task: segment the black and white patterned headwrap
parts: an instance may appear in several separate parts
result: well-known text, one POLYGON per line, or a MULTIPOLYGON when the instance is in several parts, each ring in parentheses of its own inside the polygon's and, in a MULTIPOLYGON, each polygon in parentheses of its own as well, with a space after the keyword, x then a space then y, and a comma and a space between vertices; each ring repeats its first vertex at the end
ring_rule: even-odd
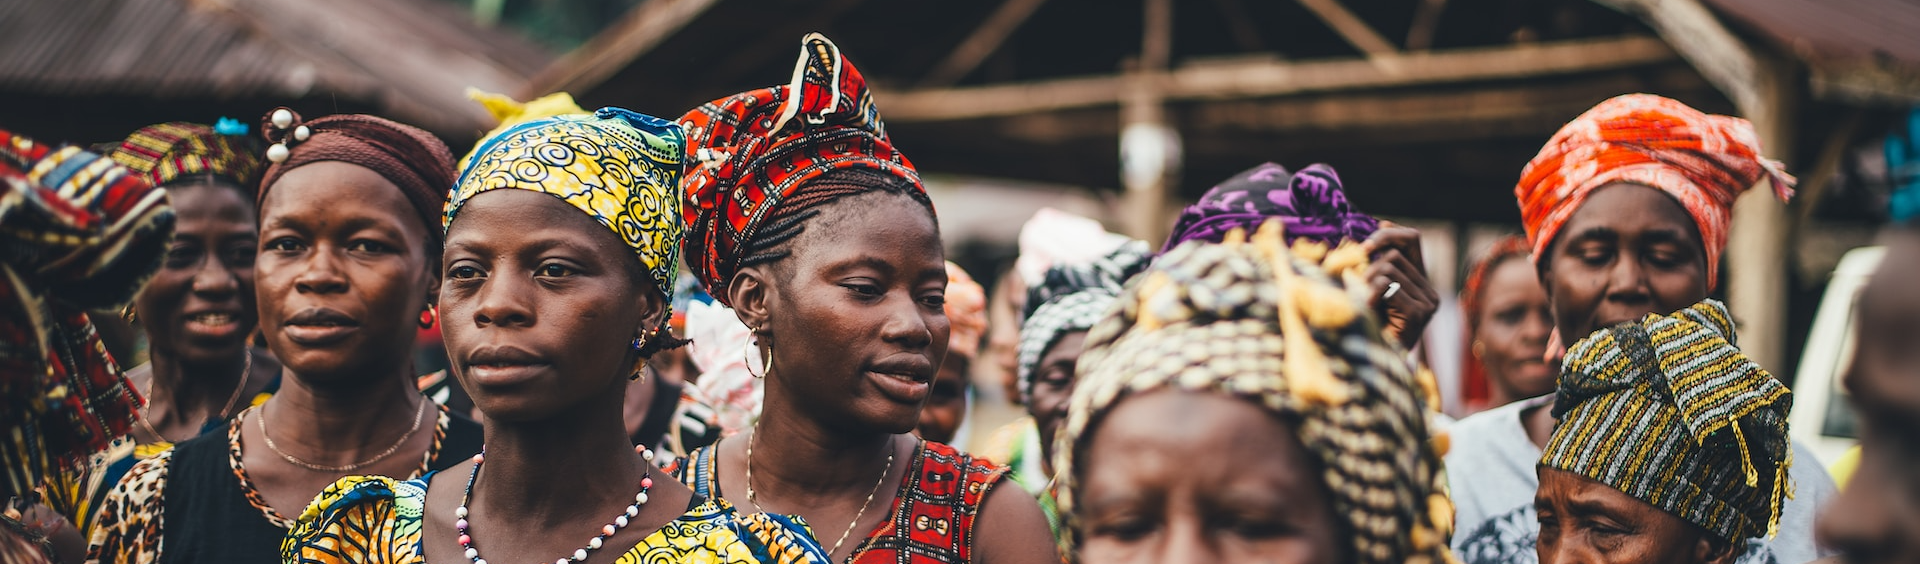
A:
POLYGON ((1116 405, 1131 395, 1164 388, 1223 395, 1255 402, 1289 423, 1317 463, 1343 529, 1351 532, 1353 561, 1364 564, 1435 564, 1455 561, 1447 547, 1455 508, 1446 494, 1441 458, 1446 441, 1430 441, 1426 418, 1438 401, 1432 373, 1416 368, 1368 311, 1362 274, 1368 261, 1364 248, 1350 242, 1330 251, 1322 243, 1302 241, 1289 250, 1282 242, 1280 223, 1269 222, 1250 240, 1236 229, 1222 244, 1194 240, 1175 247, 1127 285, 1115 308, 1089 332, 1066 422, 1054 448, 1059 507, 1075 544, 1084 533, 1073 509, 1081 491, 1080 470, 1088 466, 1085 438, 1116 405))
POLYGON ((1034 372, 1041 357, 1063 335, 1089 329, 1103 317, 1118 297, 1126 280, 1144 269, 1152 257, 1145 241, 1130 241, 1106 256, 1086 264, 1061 264, 1048 269, 1042 282, 1029 288, 1019 342, 1016 350, 1018 387, 1023 404, 1030 395, 1034 372))

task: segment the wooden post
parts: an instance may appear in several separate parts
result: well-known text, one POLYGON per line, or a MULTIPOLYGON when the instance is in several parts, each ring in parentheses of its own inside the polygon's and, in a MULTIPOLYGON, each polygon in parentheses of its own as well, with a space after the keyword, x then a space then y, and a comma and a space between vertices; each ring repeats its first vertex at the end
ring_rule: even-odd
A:
POLYGON ((1141 55, 1128 73, 1125 92, 1121 101, 1122 132, 1120 142, 1122 175, 1125 190, 1122 200, 1124 233, 1154 243, 1163 240, 1171 227, 1168 201, 1181 156, 1177 133, 1167 124, 1161 86, 1170 59, 1172 27, 1172 0, 1145 0, 1144 29, 1141 55))
MULTIPOLYGON (((1722 281, 1731 311, 1739 326, 1739 346, 1755 363, 1777 374, 1785 374, 1794 367, 1785 366, 1788 344, 1786 338, 1790 217, 1787 209, 1764 180, 1762 185, 1744 193, 1735 203, 1722 281)), ((1794 150, 1794 110, 1797 105, 1796 88, 1791 75, 1780 61, 1761 59, 1757 107, 1742 107, 1741 111, 1753 123, 1765 155, 1788 162, 1794 150)))

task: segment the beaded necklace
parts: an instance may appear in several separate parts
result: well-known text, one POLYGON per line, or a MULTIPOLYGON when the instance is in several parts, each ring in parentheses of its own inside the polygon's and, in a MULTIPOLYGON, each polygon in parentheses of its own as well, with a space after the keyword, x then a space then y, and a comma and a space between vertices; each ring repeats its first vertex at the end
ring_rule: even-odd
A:
MULTIPOLYGON (((629 525, 649 499, 649 491, 653 483, 650 476, 653 466, 654 453, 642 445, 635 449, 647 462, 640 484, 641 488, 630 505, 609 524, 605 525, 596 536, 590 539, 585 547, 574 550, 571 555, 555 560, 555 564, 584 562, 590 552, 602 548, 606 540, 629 525)), ((474 564, 487 564, 487 560, 481 557, 472 537, 468 521, 470 496, 480 468, 484 460, 484 452, 473 457, 473 466, 459 505, 455 511, 458 540, 466 557, 474 564)))

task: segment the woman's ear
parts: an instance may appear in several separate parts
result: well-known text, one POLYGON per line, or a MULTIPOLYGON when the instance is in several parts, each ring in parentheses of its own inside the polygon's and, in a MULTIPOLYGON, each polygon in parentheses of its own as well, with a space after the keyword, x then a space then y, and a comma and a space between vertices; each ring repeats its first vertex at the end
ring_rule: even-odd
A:
POLYGON ((764 337, 765 326, 770 316, 769 304, 771 295, 771 285, 767 283, 771 272, 758 267, 747 267, 737 272, 727 287, 727 294, 737 317, 754 333, 756 338, 764 337))
POLYGON ((1702 535, 1697 542, 1694 550, 1695 556, 1694 561, 1709 564, 1732 564, 1737 560, 1740 551, 1733 550, 1737 545, 1733 543, 1719 540, 1714 538, 1710 535, 1702 535))
POLYGON ((643 284, 642 291, 634 292, 634 298, 641 314, 641 326, 636 328, 635 333, 636 337, 643 336, 650 339, 654 330, 663 326, 670 301, 663 291, 656 291, 656 286, 649 277, 643 284))

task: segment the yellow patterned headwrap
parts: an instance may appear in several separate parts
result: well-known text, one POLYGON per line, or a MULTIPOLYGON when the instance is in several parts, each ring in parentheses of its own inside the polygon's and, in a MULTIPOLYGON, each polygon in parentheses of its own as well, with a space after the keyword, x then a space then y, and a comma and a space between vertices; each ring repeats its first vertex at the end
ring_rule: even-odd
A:
POLYGON ((579 108, 566 93, 555 94, 522 105, 502 96, 470 93, 503 121, 500 127, 488 133, 460 163, 459 175, 445 207, 443 229, 450 225, 462 206, 477 194, 496 189, 519 189, 550 194, 574 206, 608 228, 632 249, 662 294, 671 294, 678 271, 678 260, 684 230, 678 188, 683 168, 685 133, 676 123, 613 106, 589 113, 579 108))

